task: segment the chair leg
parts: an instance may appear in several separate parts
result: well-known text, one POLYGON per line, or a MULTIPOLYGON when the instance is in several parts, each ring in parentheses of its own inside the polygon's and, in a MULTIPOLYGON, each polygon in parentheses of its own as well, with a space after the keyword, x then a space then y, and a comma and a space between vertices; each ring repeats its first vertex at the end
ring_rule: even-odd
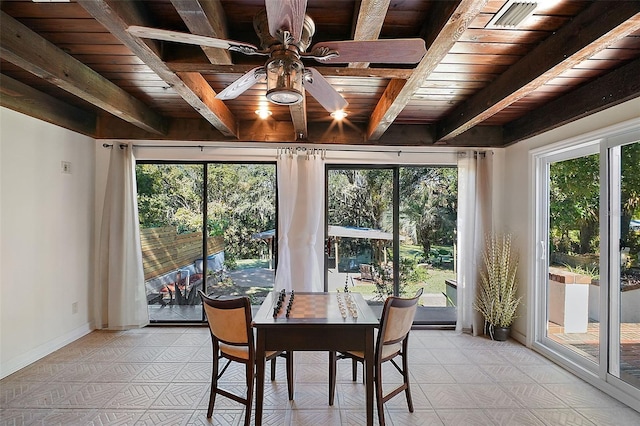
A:
POLYGON ((289 400, 293 400, 294 396, 293 370, 294 363, 293 354, 292 350, 286 353, 286 369, 288 394, 289 400))
POLYGON ((255 381, 255 363, 247 363, 246 366, 247 391, 246 408, 245 423, 244 421, 245 426, 250 426, 251 414, 253 402, 253 392, 255 381))
POLYGON ((217 390, 217 383, 219 364, 219 359, 218 354, 214 350, 213 358, 212 375, 210 396, 207 414, 207 418, 211 418, 215 401, 217 390))
POLYGON ((336 382, 336 371, 337 357, 335 351, 330 351, 329 354, 329 405, 333 407, 334 401, 336 382))
POLYGON ((354 383, 357 379, 357 360, 354 358, 352 358, 352 381, 354 381, 354 383))
POLYGON ((273 381, 275 380, 276 372, 276 358, 278 357, 275 357, 271 359, 271 381, 273 381))
POLYGON ((377 362, 374 369, 374 380, 376 396, 376 401, 379 420, 379 426, 385 426, 384 411, 383 391, 382 384, 382 376, 381 372, 382 368, 381 363, 377 362))
POLYGON ((414 412, 411 393, 410 388, 410 383, 408 369, 408 357, 406 352, 403 352, 402 355, 403 373, 404 383, 406 387, 405 392, 409 412, 414 412))

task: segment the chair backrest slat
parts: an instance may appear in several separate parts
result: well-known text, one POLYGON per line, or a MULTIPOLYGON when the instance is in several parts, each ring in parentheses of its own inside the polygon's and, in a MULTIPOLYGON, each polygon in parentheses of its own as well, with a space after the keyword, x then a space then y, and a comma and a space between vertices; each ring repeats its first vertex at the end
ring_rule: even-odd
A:
POLYGON ((419 289, 413 297, 408 299, 407 298, 391 297, 387 298, 383 310, 379 339, 383 345, 396 343, 403 340, 407 335, 411 329, 417 308, 418 302, 423 290, 419 289))
POLYGON ((200 292, 209 327, 213 336, 222 342, 228 344, 246 346, 253 342, 253 336, 251 326, 251 306, 248 297, 241 297, 226 299, 216 299, 207 297, 204 293, 200 292))

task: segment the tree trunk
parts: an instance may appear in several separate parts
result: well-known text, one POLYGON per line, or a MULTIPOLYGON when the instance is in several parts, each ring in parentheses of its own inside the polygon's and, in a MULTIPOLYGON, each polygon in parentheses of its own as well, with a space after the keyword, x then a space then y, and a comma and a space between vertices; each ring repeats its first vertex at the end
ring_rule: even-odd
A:
POLYGON ((593 238, 596 234, 598 228, 597 223, 589 221, 590 222, 583 223, 580 227, 580 239, 579 254, 583 254, 590 253, 590 243, 593 238))

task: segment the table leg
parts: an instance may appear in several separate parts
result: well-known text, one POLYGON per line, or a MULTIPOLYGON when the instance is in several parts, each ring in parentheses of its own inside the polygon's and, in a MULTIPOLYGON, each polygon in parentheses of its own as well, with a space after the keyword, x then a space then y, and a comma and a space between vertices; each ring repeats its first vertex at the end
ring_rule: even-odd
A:
POLYGON ((256 377, 256 386, 255 425, 257 426, 261 426, 262 422, 263 407, 264 389, 265 367, 266 360, 265 357, 265 337, 262 330, 258 329, 257 331, 256 354, 256 362, 257 366, 256 377))
POLYGON ((366 412, 367 426, 373 426, 374 388, 374 344, 373 329, 366 329, 366 345, 364 353, 365 357, 365 370, 366 392, 366 412))
POLYGON ((329 354, 329 405, 333 407, 334 401, 336 382, 336 355, 337 355, 335 351, 330 351, 329 354))

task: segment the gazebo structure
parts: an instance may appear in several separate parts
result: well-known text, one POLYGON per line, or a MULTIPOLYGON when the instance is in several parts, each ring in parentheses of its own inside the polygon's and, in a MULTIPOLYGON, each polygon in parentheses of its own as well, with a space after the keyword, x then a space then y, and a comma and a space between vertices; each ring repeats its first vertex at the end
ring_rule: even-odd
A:
MULTIPOLYGON (((358 238, 385 241, 393 240, 393 234, 377 229, 358 227, 328 225, 328 234, 329 238, 333 238, 333 244, 335 256, 335 268, 338 269, 339 261, 339 244, 340 238, 358 238)), ((272 268, 272 264, 274 245, 275 229, 272 229, 251 235, 253 240, 265 240, 269 248, 269 267, 272 268)), ((387 257, 386 250, 382 250, 383 262, 387 263, 387 257)), ((400 235, 400 241, 406 238, 400 235)))

